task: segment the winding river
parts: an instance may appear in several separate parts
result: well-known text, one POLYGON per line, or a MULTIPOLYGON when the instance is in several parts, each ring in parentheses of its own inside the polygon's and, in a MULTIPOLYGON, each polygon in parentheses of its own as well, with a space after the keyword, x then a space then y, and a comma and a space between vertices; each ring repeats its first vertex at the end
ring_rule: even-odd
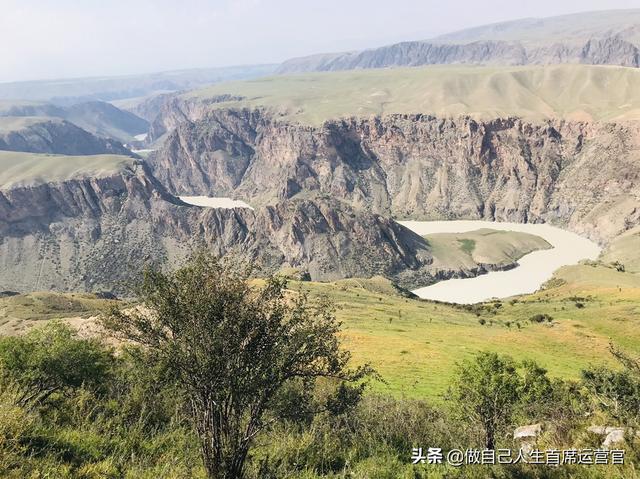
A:
POLYGON ((494 298, 503 298, 515 295, 531 293, 535 291, 546 281, 551 278, 554 271, 563 266, 575 264, 584 259, 596 259, 602 249, 595 243, 574 233, 545 224, 527 224, 480 221, 400 221, 399 223, 420 235, 436 233, 462 233, 484 228, 489 228, 497 230, 516 231, 536 235, 546 240, 554 248, 530 253, 522 257, 518 262, 519 266, 511 270, 491 272, 474 278, 445 280, 432 285, 416 289, 412 292, 422 298, 464 304, 475 303, 494 298))
MULTIPOLYGON (((551 245, 552 249, 536 251, 523 256, 518 262, 518 267, 507 271, 492 272, 473 278, 444 280, 432 285, 416 289, 412 292, 424 299, 464 304, 476 303, 494 298, 502 298, 535 292, 546 281, 551 278, 554 271, 563 266, 575 264, 584 259, 596 260, 602 249, 595 243, 574 233, 545 224, 527 224, 500 222, 474 221, 400 221, 398 222, 421 236, 436 233, 462 233, 477 230, 482 228, 529 233, 543 238, 551 245)), ((182 201, 196 206, 216 208, 252 208, 247 203, 229 198, 215 198, 203 196, 181 196, 182 201)))

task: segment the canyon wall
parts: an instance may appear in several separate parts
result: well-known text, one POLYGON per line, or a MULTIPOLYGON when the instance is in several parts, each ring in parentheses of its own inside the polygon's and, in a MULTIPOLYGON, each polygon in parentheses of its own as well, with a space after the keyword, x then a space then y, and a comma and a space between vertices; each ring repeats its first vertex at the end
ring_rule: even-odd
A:
POLYGON ((466 118, 439 118, 423 115, 394 115, 379 117, 331 120, 318 127, 283 122, 261 109, 207 109, 203 107, 192 116, 185 114, 168 135, 163 147, 150 158, 150 165, 157 178, 173 193, 236 197, 258 205, 274 204, 286 199, 317 194, 343 200, 356 208, 399 218, 426 219, 477 219, 524 222, 546 222, 568 228, 603 243, 640 222, 640 123, 579 122, 560 120, 531 123, 513 117, 482 121, 466 118))
POLYGON ((64 181, 0 188, 0 290, 30 291, 34 290, 93 291, 104 289, 122 291, 147 263, 174 265, 195 248, 202 246, 219 255, 235 253, 255 263, 261 273, 271 273, 283 267, 294 267, 308 272, 312 280, 328 280, 349 277, 369 277, 382 273, 404 285, 428 284, 434 280, 430 268, 432 258, 427 243, 420 237, 390 219, 342 205, 331 199, 289 200, 253 211, 249 209, 213 209, 190 206, 169 194, 150 173, 144 164, 139 163, 112 174, 98 177, 75 178, 64 181))

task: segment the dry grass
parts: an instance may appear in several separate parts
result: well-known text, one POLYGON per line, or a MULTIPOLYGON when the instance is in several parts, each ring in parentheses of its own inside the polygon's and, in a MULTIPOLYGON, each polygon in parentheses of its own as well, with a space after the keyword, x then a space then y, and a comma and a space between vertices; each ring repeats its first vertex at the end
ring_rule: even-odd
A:
POLYGON ((30 185, 61 181, 70 179, 92 177, 111 174, 133 165, 137 161, 129 157, 114 155, 73 156, 41 154, 17 152, 0 151, 0 190, 21 185, 30 185))
POLYGON ((558 117, 577 120, 605 120, 640 119, 640 70, 626 67, 581 65, 551 65, 515 67, 440 66, 319 73, 272 77, 217 85, 185 94, 187 98, 207 98, 224 94, 241 95, 243 100, 214 104, 214 108, 243 107, 264 107, 272 110, 286 119, 314 125, 333 118, 408 113, 432 114, 445 117, 465 115, 481 118, 515 116, 536 120, 558 117))

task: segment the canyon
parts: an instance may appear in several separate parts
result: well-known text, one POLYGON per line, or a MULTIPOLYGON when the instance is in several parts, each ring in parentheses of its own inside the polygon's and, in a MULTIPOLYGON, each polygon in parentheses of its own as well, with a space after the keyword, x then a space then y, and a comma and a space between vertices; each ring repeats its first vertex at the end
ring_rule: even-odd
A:
POLYGON ((451 278, 468 278, 489 272, 514 269, 522 255, 545 247, 528 247, 500 262, 470 258, 449 262, 436 255, 428 240, 399 224, 403 220, 476 220, 553 225, 598 242, 609 265, 621 261, 635 268, 634 232, 640 223, 640 98, 637 68, 558 65, 544 67, 435 67, 284 76, 211 86, 200 90, 160 95, 133 106, 138 115, 96 102, 67 106, 38 102, 6 102, 0 105, 0 147, 10 151, 0 152, 0 288, 11 290, 122 290, 146 264, 178 264, 195 248, 204 247, 219 255, 236 254, 257 265, 264 274, 295 269, 301 277, 319 281, 383 275, 407 290, 451 278), (204 208, 184 201, 179 197, 224 197, 250 204, 253 208, 204 208), (144 160, 114 138, 128 138, 144 160))
POLYGON ((326 195, 342 200, 355 208, 395 217, 428 220, 457 219, 483 219, 492 221, 543 222, 567 228, 604 244, 640 222, 640 159, 639 124, 635 122, 580 122, 559 119, 533 123, 516 118, 501 118, 485 121, 467 117, 441 118, 428 115, 390 115, 382 117, 329 120, 318 127, 282 121, 264 109, 212 109, 199 119, 181 122, 167 137, 163 147, 149 158, 150 169, 169 191, 181 195, 205 194, 238 198, 257 205, 266 205, 301 196, 326 195))

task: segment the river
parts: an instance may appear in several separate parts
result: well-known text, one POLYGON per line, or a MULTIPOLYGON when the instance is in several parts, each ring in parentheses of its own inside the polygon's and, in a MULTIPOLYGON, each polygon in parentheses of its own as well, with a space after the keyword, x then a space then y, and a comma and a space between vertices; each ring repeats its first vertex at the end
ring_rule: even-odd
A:
MULTIPOLYGON (((463 233, 484 228, 529 233, 543 238, 551 245, 551 249, 532 252, 522 257, 518 262, 518 267, 507 271, 491 272, 474 278, 445 280, 429 286, 416 288, 413 292, 421 298, 463 304, 475 303, 494 298, 502 298, 535 292, 546 281, 551 278, 554 271, 563 266, 575 264, 584 259, 595 260, 602 250, 598 245, 590 240, 571 232, 545 224, 527 224, 500 222, 474 221, 400 221, 398 222, 421 236, 436 233, 463 233)), ((228 198, 200 196, 180 196, 181 200, 192 205, 215 208, 253 208, 245 202, 228 198)))
POLYGON ((535 292, 545 281, 551 278, 554 271, 563 266, 575 264, 584 259, 596 259, 602 249, 595 243, 574 233, 545 224, 532 224, 506 223, 483 221, 400 221, 398 222, 421 236, 434 233, 462 233, 484 228, 530 233, 546 240, 554 248, 530 253, 522 257, 518 262, 519 266, 511 270, 491 272, 474 278, 445 280, 432 285, 415 289, 413 293, 425 299, 464 304, 476 303, 494 298, 502 298, 535 292))
POLYGON ((197 206, 213 208, 221 208, 225 209, 238 208, 243 208, 254 209, 248 204, 241 200, 235 200, 230 198, 224 197, 193 196, 180 196, 179 198, 185 203, 197 206))

